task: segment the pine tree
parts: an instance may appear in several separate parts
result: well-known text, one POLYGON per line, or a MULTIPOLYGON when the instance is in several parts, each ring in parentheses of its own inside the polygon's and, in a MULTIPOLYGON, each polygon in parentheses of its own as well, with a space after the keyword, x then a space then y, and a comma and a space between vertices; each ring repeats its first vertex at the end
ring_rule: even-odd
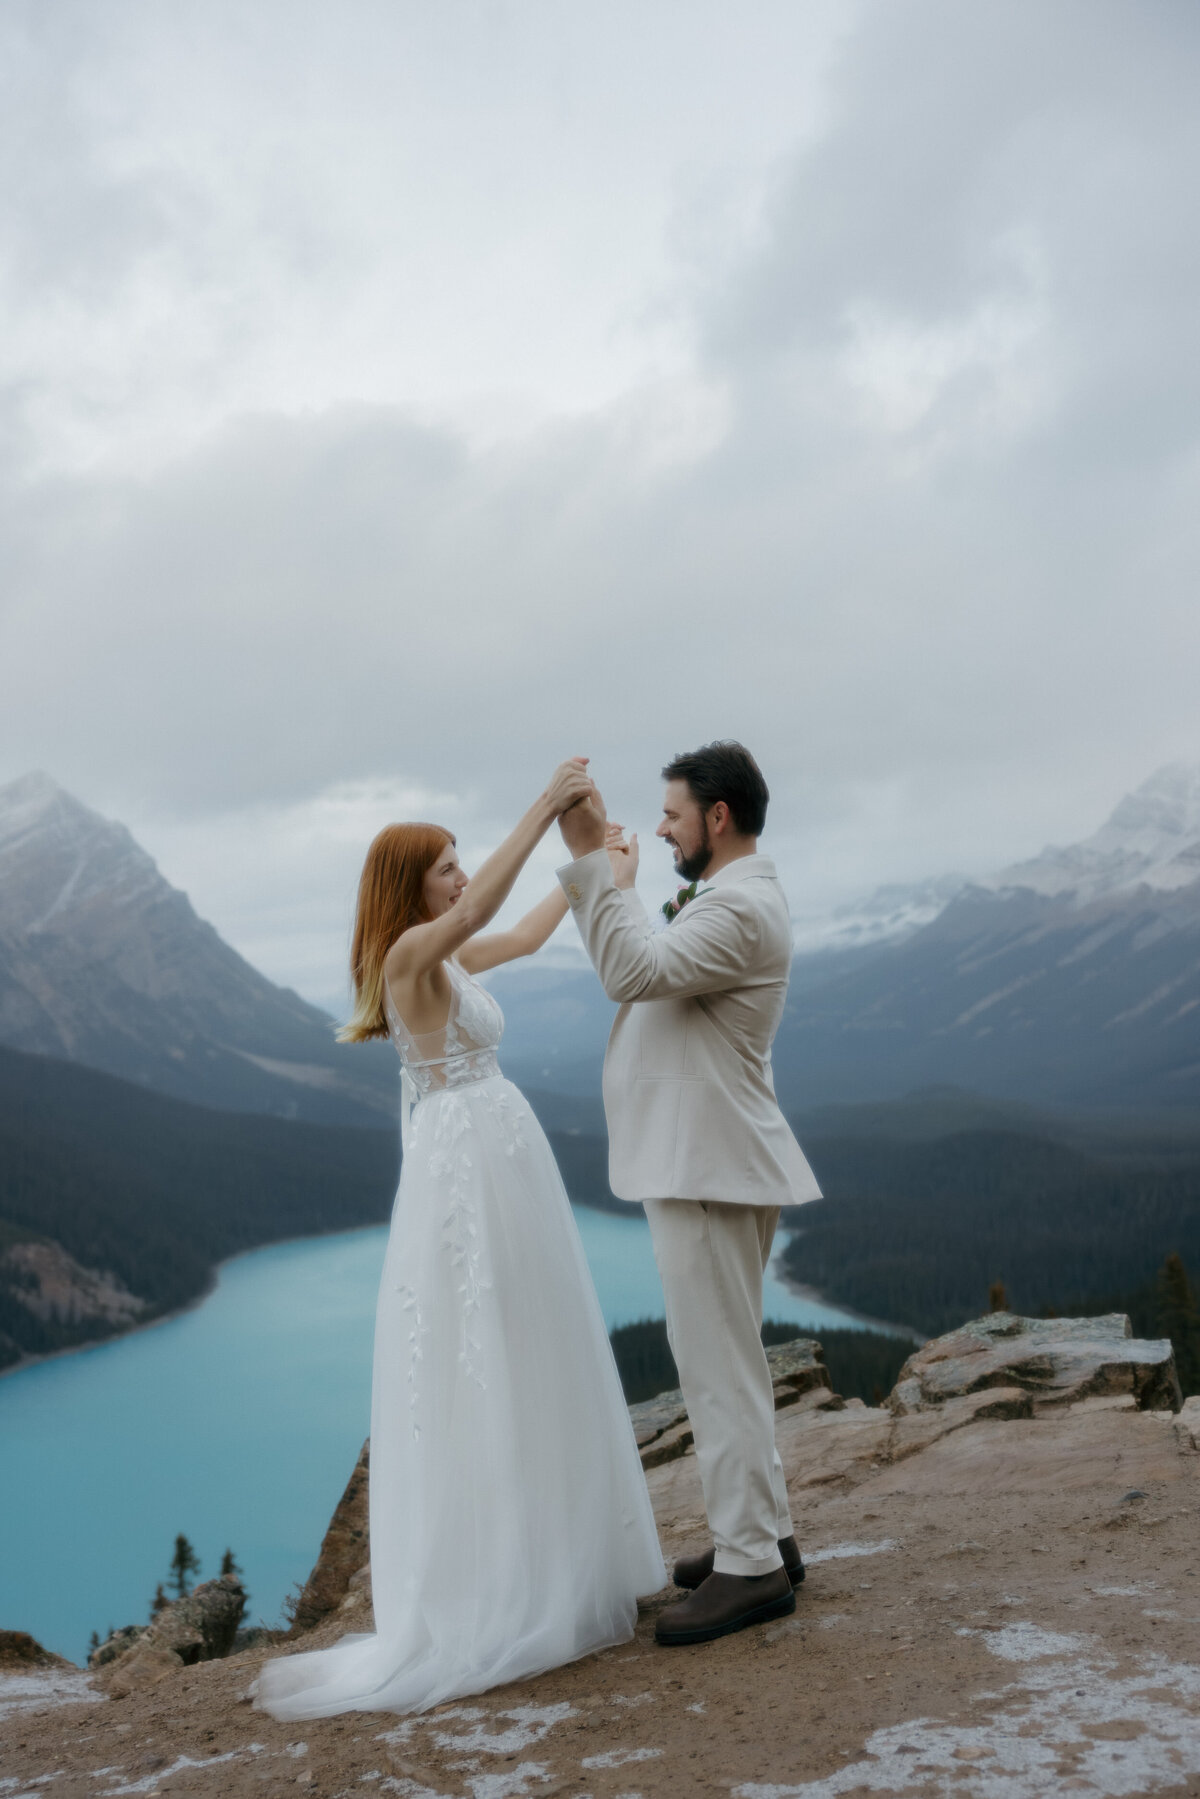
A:
POLYGON ((243 1616, 250 1597, 249 1593, 245 1588, 243 1571, 236 1559, 233 1550, 227 1547, 223 1554, 220 1566, 220 1575, 225 1576, 231 1576, 241 1583, 243 1591, 243 1616))
POLYGON ((189 1578, 200 1571, 200 1561, 187 1537, 182 1533, 176 1536, 174 1552, 170 1565, 170 1576, 179 1599, 185 1597, 190 1590, 189 1578))
POLYGON ((1200 1313, 1181 1256, 1172 1251, 1166 1258, 1159 1272, 1157 1283, 1156 1325, 1161 1334, 1171 1338, 1181 1390, 1184 1397, 1200 1393, 1200 1313))
POLYGON ((155 1617, 168 1606, 170 1602, 165 1592, 163 1584, 159 1583, 156 1588, 150 1607, 151 1618, 155 1617))
POLYGON ((100 1644, 100 1638, 97 1631, 93 1629, 89 1641, 89 1655, 99 1648, 100 1644))

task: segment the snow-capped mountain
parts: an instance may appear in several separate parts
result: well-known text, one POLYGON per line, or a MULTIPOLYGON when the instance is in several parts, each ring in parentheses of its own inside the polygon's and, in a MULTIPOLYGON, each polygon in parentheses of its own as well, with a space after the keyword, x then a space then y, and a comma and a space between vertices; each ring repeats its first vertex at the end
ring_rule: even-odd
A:
POLYGON ((0 788, 0 1041, 18 1049, 76 1061, 198 1103, 330 1122, 387 1123, 395 1112, 396 1062, 391 1052, 351 1051, 334 1044, 332 1020, 290 991, 276 987, 241 958, 167 881, 124 826, 99 816, 39 772, 0 788))
POLYGON ((1200 765, 1172 764, 1159 769, 1133 793, 1124 796, 1102 828, 1074 845, 1045 847, 1037 856, 975 880, 952 873, 911 884, 888 884, 825 915, 793 920, 793 939, 797 957, 824 956, 902 942, 931 924, 971 886, 996 894, 1025 891, 1080 907, 1143 888, 1166 894, 1200 882, 1200 765))
POLYGON ((35 772, 0 789, 0 927, 31 935, 55 929, 55 919, 83 912, 97 899, 103 907, 136 908, 154 898, 163 881, 151 857, 139 847, 125 827, 101 818, 68 795, 47 774, 35 772))
MULTIPOLYGON (((1104 826, 1087 839, 1002 870, 988 881, 962 884, 914 929, 902 906, 882 911, 885 926, 869 947, 827 934, 817 953, 800 952, 773 1057, 777 1088, 790 1106, 895 1096, 919 1086, 949 1082, 995 1096, 1049 1105, 1200 1112, 1200 769, 1177 764, 1160 770, 1118 805, 1104 826)), ((930 910, 939 897, 930 883, 930 910)))
POLYGON ((1080 905, 1143 886, 1159 892, 1171 892, 1200 880, 1200 767, 1174 763, 1157 770, 1142 786, 1122 799, 1106 823, 1090 837, 1067 847, 1048 846, 1037 857, 1002 870, 986 884, 996 889, 1024 888, 1048 897, 1065 897, 1080 905))
POLYGON ((793 943, 798 956, 863 949, 878 944, 903 940, 933 921, 968 883, 966 876, 949 874, 913 884, 883 884, 863 899, 840 906, 828 915, 793 920, 793 943))

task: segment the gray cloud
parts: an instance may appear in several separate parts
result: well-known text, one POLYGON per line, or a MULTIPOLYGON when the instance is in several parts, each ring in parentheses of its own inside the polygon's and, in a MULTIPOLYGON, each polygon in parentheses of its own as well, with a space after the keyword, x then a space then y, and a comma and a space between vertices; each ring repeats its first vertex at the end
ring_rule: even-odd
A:
MULTIPOLYGON (((56 382, 51 335, 24 384, 11 371, 0 650, 6 670, 0 772, 42 764, 91 799, 144 821, 203 882, 203 858, 182 846, 238 842, 242 819, 256 817, 262 869, 209 876, 208 908, 249 919, 252 882, 270 883, 274 817, 281 878, 296 881, 296 812, 339 783, 405 782, 454 796, 480 850, 563 752, 590 750, 619 810, 651 829, 662 757, 712 734, 742 735, 761 755, 776 796, 772 830, 798 901, 893 876, 997 865, 1087 829, 1156 762, 1200 754, 1194 722, 1197 378, 1197 24, 1186 5, 960 6, 944 1, 853 12, 831 66, 832 26, 815 33, 793 116, 777 70, 749 171, 727 132, 707 139, 695 96, 719 90, 722 26, 706 11, 677 95, 660 38, 652 46, 669 155, 633 132, 660 188, 661 232, 638 280, 615 279, 600 308, 630 341, 629 297, 641 284, 649 349, 608 362, 593 295, 561 408, 537 402, 498 427, 467 406, 453 370, 466 319, 487 314, 491 282, 506 326, 487 351, 504 388, 503 343, 527 366, 542 318, 552 362, 569 336, 570 252, 587 234, 559 230, 561 191, 540 163, 550 141, 610 148, 618 194, 635 175, 612 96, 569 31, 534 49, 485 8, 547 195, 548 243, 534 248, 526 203, 489 188, 482 211, 444 133, 415 229, 442 206, 447 266, 405 262, 387 221, 378 257, 336 202, 372 169, 355 155, 344 86, 326 106, 343 163, 337 183, 308 190, 272 168, 265 137, 314 170, 303 126, 247 117, 249 82, 222 102, 253 144, 244 194, 213 145, 117 156, 129 131, 95 123, 59 157, 60 214, 50 204, 7 278, 26 298, 69 292, 98 333, 79 366, 101 373, 106 335, 123 372, 101 396, 92 438, 78 422, 79 370, 56 382), (321 332, 373 270, 386 293, 426 280, 413 314, 432 375, 394 347, 368 306, 353 353, 321 332), (152 352, 139 359, 135 289, 157 268, 152 352), (489 206, 532 258, 522 290, 489 206), (478 289, 464 313, 457 278, 479 241, 478 289), (162 319, 171 294, 181 307, 179 356, 168 355, 162 319), (273 219, 280 239, 249 255, 260 296, 238 254, 273 219), (49 454, 81 433, 112 453, 49 454), (169 404, 140 391, 137 372, 161 372, 169 404), (125 438, 115 394, 150 424, 125 438), (95 168, 141 170, 97 188, 95 168), (428 401, 444 377, 445 415, 428 401)), ((483 78, 456 7, 443 34, 426 25, 419 57, 458 56, 472 98, 483 78)), ((109 52, 55 41, 26 21, 45 63, 86 84, 109 52)), ((763 5, 743 25, 764 59, 793 10, 763 5)), ((595 185, 578 173, 598 246, 622 244, 595 185)), ((188 46, 161 22, 149 66, 177 70, 188 46)), ((371 91, 360 131, 369 152, 389 140, 371 91)), ((51 83, 30 86, 29 110, 52 120, 51 83)), ((202 90, 215 108, 212 43, 204 42, 202 90)), ((405 148, 431 147, 430 112, 405 148)), ((271 930, 255 899, 255 941, 271 930)))

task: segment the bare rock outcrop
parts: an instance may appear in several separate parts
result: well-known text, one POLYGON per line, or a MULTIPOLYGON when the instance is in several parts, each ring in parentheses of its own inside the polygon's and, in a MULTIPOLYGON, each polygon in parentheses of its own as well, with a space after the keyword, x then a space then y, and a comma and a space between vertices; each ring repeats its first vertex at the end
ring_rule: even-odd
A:
POLYGON ((369 1554, 368 1491, 369 1487, 369 1439, 364 1444, 323 1539, 316 1563, 295 1603, 290 1634, 298 1635, 314 1628, 340 1607, 347 1597, 352 1579, 367 1565, 369 1554))
MULTIPOLYGON (((767 1357, 772 1376, 776 1410, 802 1403, 824 1410, 841 1409, 845 1402, 834 1392, 819 1341, 799 1338, 767 1348, 767 1357)), ((694 1440, 681 1390, 672 1390, 630 1407, 630 1415, 643 1467, 648 1470, 686 1454, 694 1440)))
POLYGON ((146 1633, 148 1626, 138 1625, 128 1625, 112 1631, 108 1637, 89 1653, 87 1666, 93 1670, 100 1670, 116 1662, 129 1653, 146 1633))
POLYGON ((1035 1411, 1097 1396, 1131 1396, 1140 1410, 1180 1410, 1182 1400, 1170 1341, 1135 1339, 1128 1317, 1120 1314, 1089 1318, 1033 1319, 1002 1312, 971 1321, 955 1331, 926 1343, 906 1361, 887 1404, 894 1416, 901 1418, 993 1389, 1004 1389, 1013 1396, 1011 1415, 1018 1415, 1020 1394, 1028 1394, 1035 1411))
POLYGON ((221 1575, 194 1588, 190 1594, 166 1607, 154 1618, 139 1646, 174 1651, 185 1665, 222 1658, 230 1652, 245 1609, 246 1597, 242 1581, 236 1575, 221 1575))
POLYGON ((132 1293, 114 1273, 83 1266, 57 1243, 46 1241, 27 1241, 14 1244, 0 1255, 0 1288, 40 1321, 77 1325, 95 1322, 118 1330, 135 1324, 147 1308, 147 1301, 132 1293))
POLYGON ((74 1665, 64 1658, 45 1649, 37 1640, 27 1633, 19 1631, 0 1630, 0 1672, 14 1673, 55 1668, 70 1668, 74 1665))
POLYGON ((181 1656, 174 1651, 143 1641, 99 1674, 97 1684, 111 1699, 120 1699, 145 1688, 153 1686, 182 1670, 185 1664, 181 1656))
POLYGON ((1184 1402, 1182 1408, 1174 1422, 1175 1434, 1182 1447, 1200 1451, 1200 1396, 1190 1396, 1184 1402))
POLYGON ((125 1626, 90 1653, 88 1665, 91 1670, 130 1669, 138 1656, 145 1669, 154 1669, 158 1677, 176 1667, 222 1658, 231 1652, 245 1608, 246 1597, 242 1582, 234 1575, 223 1575, 197 1586, 191 1593, 161 1609, 148 1626, 125 1626))

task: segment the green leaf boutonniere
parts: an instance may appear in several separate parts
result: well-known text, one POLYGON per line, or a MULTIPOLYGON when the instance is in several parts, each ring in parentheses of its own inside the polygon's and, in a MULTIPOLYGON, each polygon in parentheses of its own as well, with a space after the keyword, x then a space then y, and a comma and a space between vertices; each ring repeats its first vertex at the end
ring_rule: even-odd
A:
POLYGON ((699 889, 698 881, 693 881, 690 885, 680 888, 675 899, 664 902, 661 909, 668 923, 674 920, 689 901, 695 898, 699 889))

